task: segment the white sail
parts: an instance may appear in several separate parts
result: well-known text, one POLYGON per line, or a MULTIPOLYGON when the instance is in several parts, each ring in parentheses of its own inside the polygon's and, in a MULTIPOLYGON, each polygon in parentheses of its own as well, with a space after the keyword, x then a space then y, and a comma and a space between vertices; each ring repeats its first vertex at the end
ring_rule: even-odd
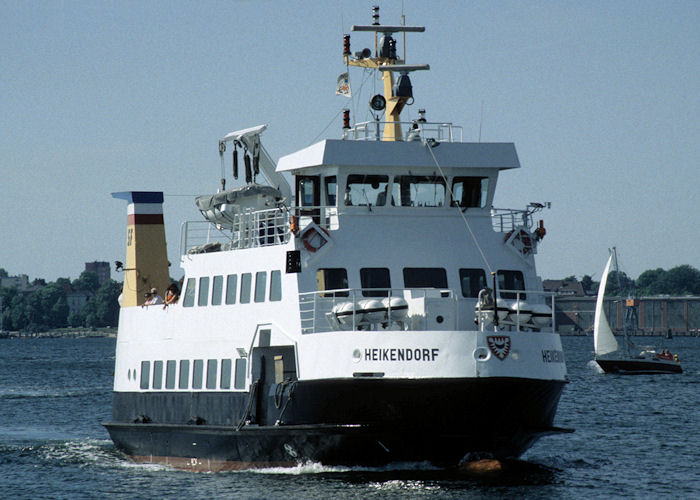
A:
POLYGON ((595 312, 594 333, 594 347, 596 355, 602 355, 616 351, 619 347, 607 320, 603 307, 604 294, 608 275, 613 257, 612 252, 604 270, 599 286, 595 312))

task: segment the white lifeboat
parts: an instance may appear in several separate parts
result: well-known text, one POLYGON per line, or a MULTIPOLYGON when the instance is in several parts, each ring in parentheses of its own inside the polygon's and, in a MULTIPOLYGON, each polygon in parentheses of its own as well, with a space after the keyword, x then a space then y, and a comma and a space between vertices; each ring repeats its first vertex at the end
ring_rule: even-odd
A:
POLYGON ((230 230, 234 225, 236 216, 246 212, 265 210, 277 207, 283 202, 284 198, 279 190, 271 186, 255 184, 250 184, 243 187, 224 191, 211 195, 198 196, 195 200, 196 205, 204 217, 209 221, 230 230))

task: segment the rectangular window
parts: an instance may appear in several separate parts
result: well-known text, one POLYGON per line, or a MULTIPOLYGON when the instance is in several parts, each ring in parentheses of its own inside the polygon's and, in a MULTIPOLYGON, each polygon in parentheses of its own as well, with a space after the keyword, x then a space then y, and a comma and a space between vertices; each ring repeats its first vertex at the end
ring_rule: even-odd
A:
MULTIPOLYGON (((525 290, 525 286, 523 274, 521 271, 498 270, 497 275, 499 290, 525 290)), ((518 294, 511 292, 499 292, 499 297, 507 299, 516 299, 518 294)), ((526 295, 521 293, 519 297, 521 299, 525 299, 526 295)))
POLYGON ((201 389, 202 387, 203 379, 204 361, 201 359, 196 359, 193 363, 193 368, 192 389, 201 389))
POLYGON ((483 269, 460 269, 459 271, 462 294, 463 297, 470 297, 474 298, 478 297, 479 291, 487 287, 486 280, 486 275, 483 269))
POLYGON ((480 177, 455 177, 452 184, 452 198, 451 205, 463 207, 485 207, 486 205, 488 190, 488 178, 480 177))
POLYGON ((234 389, 245 389, 246 369, 246 358, 239 358, 235 360, 235 372, 234 389))
POLYGON ((384 205, 386 202, 388 183, 388 176, 380 175, 349 175, 347 179, 347 184, 344 199, 344 204, 348 206, 352 205, 359 206, 367 206, 384 205))
POLYGON ((397 176, 394 180, 392 188, 392 197, 400 201, 400 205, 406 207, 440 207, 445 206, 446 194, 446 186, 444 177, 430 176, 397 176))
POLYGON ((250 298, 252 277, 251 273, 245 273, 241 275, 240 299, 240 303, 250 303, 250 298))
POLYGON ((166 376, 165 389, 174 389, 175 387, 176 373, 177 365, 175 360, 168 360, 166 364, 166 376))
POLYGON ((270 286, 269 299, 271 301, 281 301, 282 294, 281 279, 281 271, 277 270, 271 272, 270 286))
POLYGON ((221 305, 222 301, 223 285, 223 276, 219 275, 213 277, 212 297, 211 302, 212 305, 221 305))
POLYGON ((226 305, 234 304, 236 303, 237 287, 237 274, 232 274, 227 276, 226 301, 226 305))
POLYGON ((205 306, 208 304, 209 286, 209 281, 210 281, 209 277, 201 277, 199 283, 198 306, 205 306))
POLYGON ((231 359, 222 359, 221 362, 220 389, 231 389, 232 360, 231 359))
POLYGON ((320 204, 319 181, 318 176, 297 176, 297 202, 299 206, 308 207, 318 206, 320 204))
POLYGON ((141 366, 140 389, 148 389, 149 387, 150 371, 150 361, 141 361, 141 366))
POLYGON ((196 282, 195 278, 188 278, 187 282, 183 302, 183 307, 193 307, 194 305, 195 294, 196 282))
POLYGON ((448 288, 446 273, 445 269, 441 268, 403 268, 404 284, 405 288, 448 288))
MULTIPOLYGON (((329 290, 348 289, 348 284, 347 271, 343 268, 329 268, 327 269, 319 269, 317 272, 318 291, 329 290)), ((331 294, 322 294, 323 297, 338 296, 349 296, 349 291, 342 291, 331 294)))
POLYGON ((206 389, 216 389, 217 377, 217 359, 208 359, 207 362, 206 389))
POLYGON ((267 272, 262 271, 256 273, 254 300, 256 303, 265 301, 266 294, 267 276, 267 272))
POLYGON ((162 389, 163 375, 163 361, 154 361, 153 366, 153 374, 152 389, 162 389))
POLYGON ((180 363, 179 389, 189 389, 189 383, 190 361, 188 360, 181 360, 180 363))
POLYGON ((390 273, 388 268, 360 268, 360 274, 362 291, 362 295, 366 297, 384 297, 388 296, 388 290, 367 290, 370 289, 387 289, 391 288, 390 277, 390 273))
POLYGON ((337 196, 337 185, 336 176, 330 176, 324 178, 325 185, 326 201, 326 206, 336 206, 337 196))

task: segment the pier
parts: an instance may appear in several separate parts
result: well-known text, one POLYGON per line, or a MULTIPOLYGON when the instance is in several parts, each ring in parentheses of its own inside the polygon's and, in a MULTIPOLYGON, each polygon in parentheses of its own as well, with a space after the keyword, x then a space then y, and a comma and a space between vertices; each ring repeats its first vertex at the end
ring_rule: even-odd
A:
MULTIPOLYGON (((700 297, 696 296, 675 297, 663 296, 651 296, 632 299, 620 297, 605 298, 605 311, 612 329, 617 333, 621 333, 626 329, 629 334, 637 336, 700 336, 700 297)), ((577 297, 576 295, 556 298, 556 320, 558 329, 562 335, 587 335, 592 333, 595 311, 596 296, 577 297)))

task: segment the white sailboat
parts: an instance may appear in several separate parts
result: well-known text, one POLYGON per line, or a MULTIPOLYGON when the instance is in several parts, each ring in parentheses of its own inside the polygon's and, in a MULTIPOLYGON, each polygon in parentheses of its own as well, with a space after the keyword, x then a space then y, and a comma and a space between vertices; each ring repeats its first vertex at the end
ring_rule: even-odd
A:
POLYGON ((634 374, 667 373, 682 373, 680 362, 669 355, 669 360, 663 357, 653 349, 644 351, 636 356, 630 356, 629 352, 630 342, 625 334, 626 348, 626 353, 621 353, 616 357, 607 357, 606 355, 618 352, 620 348, 606 317, 604 309, 604 296, 608 276, 613 260, 617 263, 615 247, 613 248, 603 272, 599 286, 596 304, 594 324, 594 342, 595 360, 605 373, 634 374))

